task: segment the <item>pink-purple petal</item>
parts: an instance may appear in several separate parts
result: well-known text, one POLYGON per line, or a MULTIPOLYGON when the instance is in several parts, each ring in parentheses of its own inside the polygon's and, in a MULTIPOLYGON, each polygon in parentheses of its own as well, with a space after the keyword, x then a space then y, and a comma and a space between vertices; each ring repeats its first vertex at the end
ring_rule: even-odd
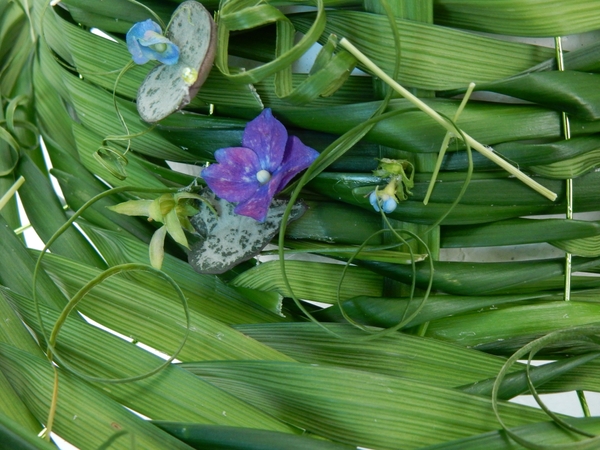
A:
POLYGON ((255 174, 259 171, 258 163, 258 157, 252 150, 241 147, 235 147, 231 148, 221 149, 214 153, 219 164, 213 164, 202 171, 202 176, 212 191, 218 196, 228 201, 235 202, 244 201, 252 197, 260 186, 255 174))
POLYGON ((281 175, 276 175, 266 184, 261 186, 252 197, 245 201, 239 203, 234 210, 235 213, 253 218, 260 222, 264 222, 267 216, 270 205, 274 196, 277 192, 277 188, 281 181, 281 175))
POLYGON ((319 155, 317 151, 305 145, 295 136, 290 136, 287 142, 285 154, 280 167, 276 172, 282 176, 277 191, 281 191, 289 182, 296 175, 303 170, 309 167, 312 163, 319 155))
POLYGON ((270 108, 265 108, 258 117, 248 123, 245 129, 242 141, 243 146, 254 150, 258 156, 262 168, 272 173, 280 165, 283 158, 288 135, 287 131, 283 124, 274 117, 270 108))

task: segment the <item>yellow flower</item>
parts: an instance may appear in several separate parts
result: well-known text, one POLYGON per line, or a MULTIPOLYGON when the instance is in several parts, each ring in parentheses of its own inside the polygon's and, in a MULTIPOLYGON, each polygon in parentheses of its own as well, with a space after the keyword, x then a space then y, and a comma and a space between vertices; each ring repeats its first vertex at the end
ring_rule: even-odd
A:
POLYGON ((157 269, 161 268, 164 257, 164 240, 167 233, 179 244, 189 249, 188 242, 184 230, 195 232, 188 218, 199 212, 189 201, 196 200, 205 201, 202 197, 196 194, 185 192, 179 192, 174 194, 164 194, 153 200, 130 200, 108 208, 114 212, 131 216, 147 216, 149 221, 155 221, 165 224, 154 233, 149 246, 149 256, 151 265, 157 269))

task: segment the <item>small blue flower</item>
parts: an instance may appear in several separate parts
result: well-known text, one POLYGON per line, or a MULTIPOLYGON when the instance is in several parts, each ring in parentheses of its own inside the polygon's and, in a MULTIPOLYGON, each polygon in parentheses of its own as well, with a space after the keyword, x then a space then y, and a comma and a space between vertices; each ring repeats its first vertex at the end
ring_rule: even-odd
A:
POLYGON ((371 192, 369 196, 369 201, 377 213, 381 210, 379 206, 381 203, 381 208, 384 213, 392 213, 396 208, 398 204, 394 196, 388 194, 383 191, 376 191, 371 192))
POLYGON ((251 217, 260 222, 266 219, 269 207, 274 196, 283 189, 294 176, 309 166, 320 155, 317 151, 305 145, 295 136, 289 136, 284 125, 273 116, 271 110, 268 108, 263 110, 259 116, 247 124, 242 140, 242 147, 221 148, 214 153, 218 164, 213 164, 202 171, 202 176, 211 190, 219 197, 230 202, 239 202, 234 211, 237 214, 251 217))
POLYGON ((132 56, 133 61, 137 64, 144 64, 151 60, 157 60, 162 63, 168 65, 173 65, 177 63, 179 58, 179 48, 172 42, 163 35, 161 27, 150 19, 134 24, 131 29, 127 32, 126 39, 128 49, 132 56))

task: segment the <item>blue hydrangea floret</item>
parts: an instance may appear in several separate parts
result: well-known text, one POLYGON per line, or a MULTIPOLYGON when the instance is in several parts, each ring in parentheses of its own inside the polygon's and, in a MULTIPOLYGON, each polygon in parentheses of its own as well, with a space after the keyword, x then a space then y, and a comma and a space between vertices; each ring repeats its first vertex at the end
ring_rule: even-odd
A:
POLYGON ((162 30, 160 26, 149 18, 148 20, 134 24, 131 29, 127 32, 126 41, 128 49, 132 56, 133 61, 137 64, 144 64, 151 60, 156 60, 167 65, 173 65, 177 63, 179 59, 179 48, 172 42, 162 34, 162 30))
POLYGON ((273 197, 285 187, 294 176, 309 166, 320 155, 317 151, 305 145, 296 136, 289 136, 284 125, 273 116, 271 109, 267 108, 262 111, 260 115, 246 125, 242 140, 242 146, 220 149, 215 152, 216 163, 202 170, 202 176, 211 190, 219 197, 233 203, 237 203, 234 213, 250 217, 264 223, 273 197))
POLYGON ((395 210, 398 205, 398 200, 395 194, 396 188, 396 184, 394 180, 393 182, 389 184, 382 190, 377 189, 369 194, 369 202, 373 207, 376 212, 382 211, 387 214, 391 213, 395 210))

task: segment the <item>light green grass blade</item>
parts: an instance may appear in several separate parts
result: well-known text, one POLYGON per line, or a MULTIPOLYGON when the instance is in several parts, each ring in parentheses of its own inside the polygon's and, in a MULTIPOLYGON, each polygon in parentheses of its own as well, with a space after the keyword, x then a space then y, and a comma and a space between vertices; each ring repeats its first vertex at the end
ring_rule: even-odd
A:
MULTIPOLYGON (((218 277, 196 273, 189 264, 166 253, 162 269, 174 279, 181 288, 188 299, 190 309, 226 324, 234 324, 264 322, 278 322, 284 320, 281 316, 270 313, 244 297, 237 291, 223 283, 218 277)), ((84 229, 94 244, 99 250, 110 266, 132 262, 141 263, 148 263, 148 247, 142 242, 125 236, 121 233, 104 230, 84 225, 84 229)), ((141 273, 130 275, 138 282, 144 284, 149 283, 148 277, 141 273)))
POLYGON ((600 113, 598 107, 600 80, 600 76, 596 74, 585 73, 573 71, 550 71, 544 72, 530 73, 491 83, 485 83, 477 86, 476 90, 490 91, 533 102, 555 110, 566 112, 573 116, 577 116, 587 120, 598 120, 600 113))
MULTIPOLYGON (((11 255, 11 258, 0 258, 0 284, 14 291, 23 295, 30 295, 32 291, 31 282, 35 265, 35 260, 28 252, 23 244, 8 226, 2 217, 0 217, 0 253, 4 255, 11 255)), ((54 305, 58 308, 64 307, 67 302, 66 298, 44 271, 40 271, 38 275, 38 281, 36 286, 39 296, 45 303, 54 305)))
MULTIPOLYGON (((542 446, 546 445, 551 446, 563 444, 573 444, 582 441, 583 437, 574 433, 569 433, 565 431, 553 422, 546 422, 512 428, 511 431, 523 438, 542 446)), ((446 443, 425 447, 420 450, 477 450, 485 448, 487 450, 514 450, 524 448, 508 438, 504 432, 499 431, 484 434, 446 443)), ((593 417, 588 418, 566 418, 565 420, 570 424, 588 432, 596 434, 600 433, 600 419, 593 417)))
MULTIPOLYGON (((433 285, 434 289, 457 295, 484 295, 521 291, 534 283, 562 276, 564 268, 562 258, 522 261, 498 262, 484 262, 440 261, 436 262, 433 274, 433 285)), ((375 272, 409 284, 414 276, 410 267, 401 265, 368 261, 357 261, 358 264, 375 272)), ((584 271, 593 269, 600 265, 600 258, 573 258, 573 271, 584 271)), ((426 287, 431 275, 427 263, 418 263, 418 268, 416 276, 418 286, 426 287)))
POLYGON ((569 35, 593 30, 597 28, 599 18, 597 4, 592 0, 586 0, 575 2, 556 0, 545 1, 543 5, 537 0, 503 0, 491 2, 481 2, 474 0, 437 0, 435 12, 436 23, 459 28, 464 28, 493 33, 520 36, 537 36, 541 37, 569 35))
POLYGON ((458 344, 490 351, 492 346, 497 350, 504 347, 509 351, 513 347, 555 330, 597 322, 600 306, 596 303, 555 301, 525 305, 518 305, 502 307, 495 310, 486 310, 433 321, 429 325, 426 335, 458 344))
MULTIPOLYGON (((405 20, 397 19, 396 24, 400 32, 402 45, 399 83, 404 85, 426 89, 440 90, 466 86, 472 81, 476 83, 495 80, 516 74, 553 56, 552 50, 524 44, 509 43, 448 28, 405 20)), ((395 52, 392 35, 387 17, 354 11, 338 11, 328 12, 325 31, 347 39, 356 46, 386 72, 391 73, 395 52)), ((297 17, 292 16, 292 21, 300 31, 305 31, 312 18, 297 17)))
POLYGON ((600 148, 575 157, 543 166, 532 166, 530 170, 544 177, 563 179, 576 178, 594 169, 600 165, 600 148))
MULTIPOLYGON (((127 134, 118 119, 117 114, 114 108, 111 94, 71 75, 66 74, 63 78, 78 117, 83 125, 101 136, 101 140, 96 143, 96 148, 100 146, 103 139, 110 136, 127 134)), ((131 140, 132 150, 157 158, 167 159, 174 161, 190 161, 190 156, 180 148, 170 143, 152 130, 145 134, 131 140)), ((135 106, 122 100, 117 100, 119 110, 128 126, 131 134, 139 133, 148 129, 148 125, 141 123, 140 119, 135 106)))
POLYGON ((314 323, 288 323, 276 324, 237 325, 236 329, 251 337, 272 347, 302 363, 339 367, 360 370, 403 378, 440 387, 452 388, 463 385, 463 380, 474 382, 496 375, 504 363, 502 358, 463 348, 438 340, 418 337, 401 333, 394 333, 370 341, 359 340, 366 336, 364 332, 348 324, 322 323, 325 327, 342 337, 335 337, 314 323))
MULTIPOLYGON (((81 162, 91 173, 110 183, 113 187, 124 186, 126 185, 144 188, 165 188, 164 184, 154 177, 144 168, 140 164, 132 155, 128 156, 129 162, 126 167, 127 177, 125 180, 120 180, 114 176, 93 157, 103 137, 74 122, 73 129, 81 162)), ((144 194, 140 193, 139 196, 144 198, 155 198, 157 194, 144 194)), ((126 149, 122 148, 123 152, 126 149)))
MULTIPOLYGON (((60 23, 73 58, 75 66, 85 79, 111 92, 113 91, 118 73, 131 59, 131 55, 127 50, 125 42, 120 39, 114 42, 95 35, 63 20, 60 23), (98 66, 98 60, 102 61, 102 67, 98 66)), ((217 70, 213 70, 196 97, 186 109, 195 109, 207 107, 210 102, 221 106, 233 106, 257 109, 262 107, 261 101, 251 85, 235 84, 230 83, 217 70)), ((138 89, 151 68, 150 65, 134 66, 122 76, 116 89, 117 94, 132 99, 136 98, 138 89)))
MULTIPOLYGON (((44 356, 29 330, 23 324, 20 317, 16 313, 14 309, 6 302, 4 298, 0 297, 0 342, 9 344, 38 356, 44 356)), ((12 388, 12 387, 4 375, 0 372, 0 392, 2 392, 0 399, 0 427, 7 424, 2 419, 14 421, 21 427, 28 432, 37 435, 41 430, 41 426, 12 388)))
MULTIPOLYGON (((22 156, 17 172, 27 180, 19 191, 20 197, 27 215, 36 232, 44 242, 48 241, 52 236, 68 219, 54 191, 49 179, 41 172, 27 154, 22 156)), ((105 263, 76 228, 69 228, 65 233, 62 239, 57 240, 50 250, 56 253, 68 256, 99 268, 105 268, 105 263)))
MULTIPOLYGON (((199 423, 249 427, 290 432, 291 428, 263 414, 254 408, 202 381, 176 366, 172 365, 150 377, 125 383, 115 383, 91 382, 95 387, 104 391, 105 395, 129 408, 155 420, 191 421, 199 423)), ((163 364, 164 360, 135 345, 84 322, 68 320, 59 335, 56 350, 60 358, 59 365, 67 365, 85 376, 113 380, 137 376, 150 372, 163 364)), ((32 302, 29 298, 17 295, 7 290, 0 290, 0 298, 5 298, 15 305, 31 328, 39 332, 32 302)), ((58 319, 58 312, 45 308, 44 313, 50 323, 58 319)), ((59 396, 59 409, 61 405, 59 396)))
MULTIPOLYGON (((503 295, 461 296, 441 294, 437 295, 430 295, 417 316, 406 325, 412 327, 423 324, 432 320, 493 308, 503 305, 522 302, 543 301, 558 299, 558 295, 550 292, 536 292, 523 294, 503 295)), ((383 298, 357 296, 342 303, 345 312, 354 320, 362 324, 385 328, 389 328, 400 322, 403 316, 411 314, 417 309, 423 300, 420 296, 410 299, 406 297, 381 297, 383 298)), ((342 314, 337 304, 331 307, 320 311, 315 316, 324 321, 346 322, 346 318, 342 314)))
MULTIPOLYGON (((173 353, 182 340, 185 329, 185 319, 183 310, 170 286, 157 279, 147 279, 147 285, 121 277, 111 277, 93 289, 77 307, 81 312, 96 321, 114 330, 168 354, 173 353)), ((179 356, 180 360, 232 359, 288 359, 277 352, 257 342, 253 342, 226 325, 192 310, 190 314, 191 320, 190 334, 186 344, 179 356)), ((74 295, 82 286, 100 273, 97 269, 80 263, 53 255, 45 255, 42 265, 69 295, 74 295)))
MULTIPOLYGON (((187 364, 184 367, 206 380, 285 420, 334 440, 370 448, 390 449, 399 447, 410 449, 493 430, 499 427, 487 399, 384 375, 375 375, 359 371, 296 363, 240 362, 228 364, 214 362, 187 364), (455 413, 460 404, 460 414, 455 413)), ((502 417, 512 426, 544 420, 545 415, 537 410, 510 404, 502 405, 502 417)))
MULTIPOLYGON (((60 405, 55 415, 54 430, 68 441, 80 448, 87 449, 97 448, 111 440, 111 449, 130 449, 133 441, 141 448, 154 449, 190 449, 186 445, 131 413, 99 391, 75 377, 58 369, 59 373, 60 405)), ((48 361, 5 344, 0 344, 0 368, 11 383, 13 387, 26 402, 33 414, 42 422, 46 421, 51 398, 54 375, 52 367, 48 361)))
POLYGON ((596 236, 584 238, 551 242, 551 244, 574 255, 586 257, 595 257, 600 256, 600 236, 596 236))
MULTIPOLYGON (((332 303, 336 302, 338 285, 337 281, 341 279, 344 265, 303 261, 286 261, 286 274, 295 295, 299 298, 321 302, 332 303)), ((268 291, 276 291, 285 296, 291 296, 283 281, 279 261, 271 261, 257 266, 237 276, 231 283, 235 286, 268 291)), ((345 299, 358 294, 377 296, 381 295, 381 277, 355 267, 348 267, 340 292, 340 298, 345 299)))

